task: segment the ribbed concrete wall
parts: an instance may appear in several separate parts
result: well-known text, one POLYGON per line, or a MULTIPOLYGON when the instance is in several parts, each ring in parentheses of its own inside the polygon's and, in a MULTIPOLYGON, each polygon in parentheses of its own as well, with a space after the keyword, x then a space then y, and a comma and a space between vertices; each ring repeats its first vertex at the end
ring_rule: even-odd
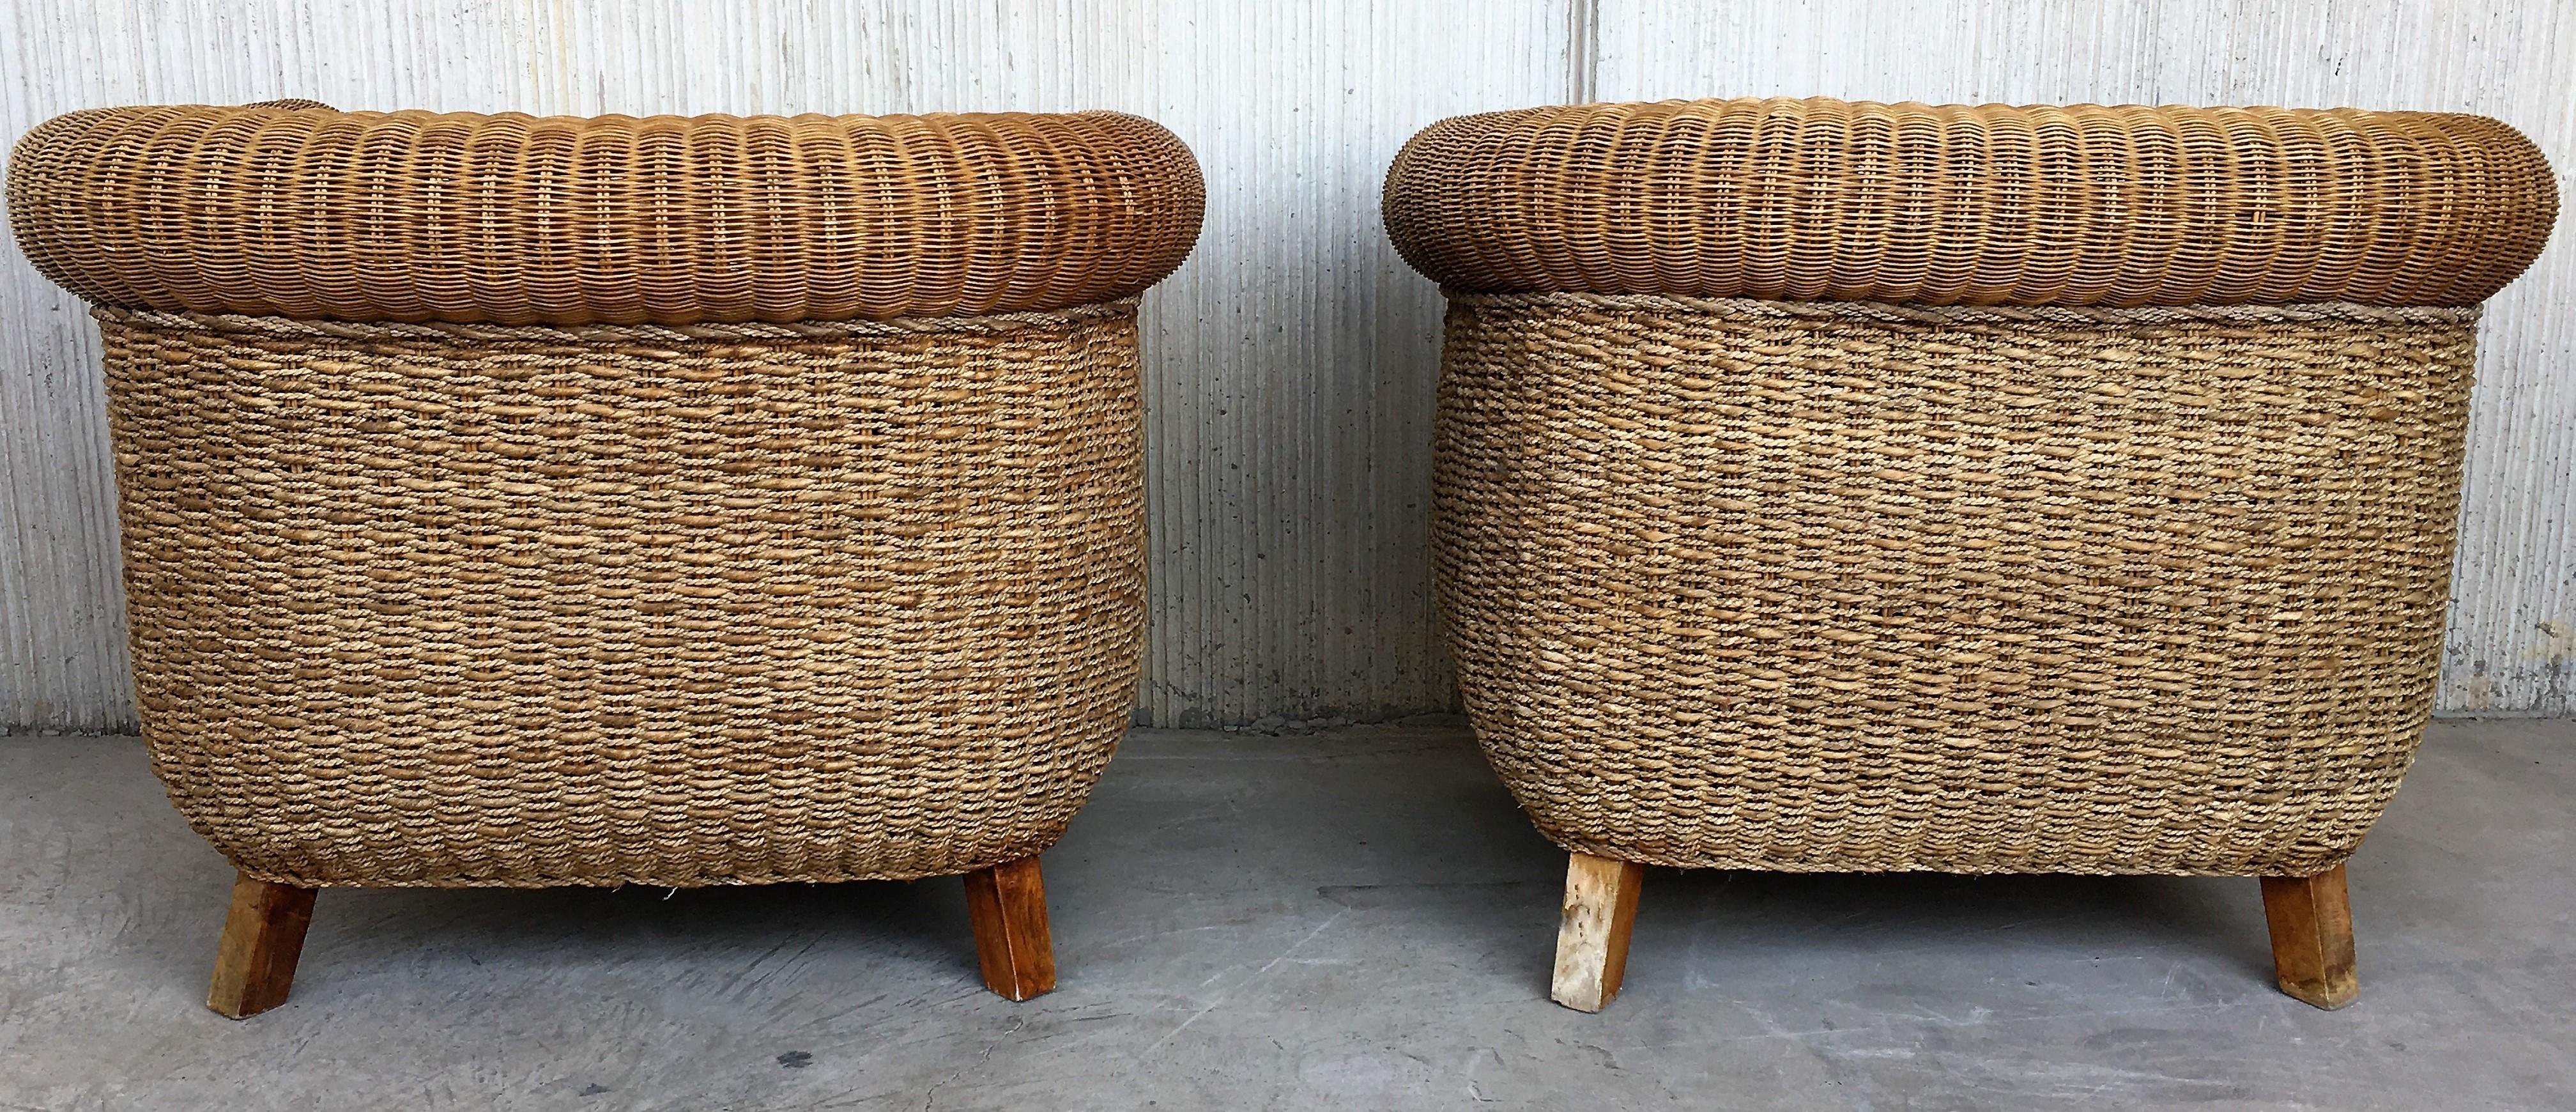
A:
MULTIPOLYGON (((1468 4, 1403 0, 861 4, 583 0, 387 4, 381 0, 0 0, 0 89, 9 136, 56 112, 97 104, 314 97, 345 107, 645 113, 1117 108, 1157 117, 1191 142, 1209 173, 1210 214, 1199 254, 1146 302, 1156 623, 1142 706, 1152 722, 1189 725, 1328 716, 1379 717, 1445 706, 1452 696, 1426 594, 1424 500, 1439 299, 1383 243, 1374 205, 1381 168, 1413 129, 1449 113, 1579 99, 1770 93, 1927 100, 2252 102, 2468 109, 2501 116, 2534 135, 2562 167, 2576 167, 2576 4, 2531 4, 2510 15, 2450 4, 2025 2, 1744 4, 1562 0, 1468 4)), ((0 271, 0 726, 93 729, 130 727, 95 335, 79 306, 34 275, 10 246, 0 271)), ((2568 312, 2576 252, 2561 246, 2495 304, 2487 327, 2444 706, 2567 713, 2576 613, 2568 523, 2576 503, 2576 315, 2568 312)))

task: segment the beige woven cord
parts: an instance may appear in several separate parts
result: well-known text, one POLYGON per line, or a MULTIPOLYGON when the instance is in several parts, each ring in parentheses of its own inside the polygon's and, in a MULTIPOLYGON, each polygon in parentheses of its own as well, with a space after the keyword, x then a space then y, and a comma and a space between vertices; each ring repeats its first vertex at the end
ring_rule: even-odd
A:
POLYGON ((929 330, 716 325, 690 331, 326 324, 103 311, 137 692, 156 767, 190 823, 253 876, 297 885, 693 884, 936 876, 1032 855, 1058 838, 1125 730, 1141 658, 1143 607, 1141 419, 1132 315, 1121 305, 987 327, 972 317, 929 330))
POLYGON ((1573 295, 1461 298, 1448 325, 1437 427, 1435 561, 1467 708, 1490 757, 1544 833, 1572 849, 1623 860, 1696 868, 2313 874, 2347 855, 2395 791, 2429 711, 2447 589, 2475 315, 2463 310, 1907 310, 1573 295))

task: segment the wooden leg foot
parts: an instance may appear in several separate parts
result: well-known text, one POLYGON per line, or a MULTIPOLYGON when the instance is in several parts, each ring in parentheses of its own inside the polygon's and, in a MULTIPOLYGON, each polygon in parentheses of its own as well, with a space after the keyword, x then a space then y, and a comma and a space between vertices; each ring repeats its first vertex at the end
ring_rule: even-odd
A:
POLYGON ((964 880, 983 979, 992 991, 1012 1001, 1023 1001, 1053 990, 1056 975, 1039 860, 1033 856, 965 874, 964 880))
POLYGON ((286 1002, 310 920, 315 894, 313 889, 271 883, 240 874, 236 880, 212 978, 208 1007, 232 1019, 244 1019, 286 1002))
POLYGON ((1620 990, 1644 872, 1642 865, 1573 853, 1570 857, 1553 978, 1551 998, 1562 1005, 1585 1012, 1599 1012, 1620 990))
POLYGON ((2353 1003, 2358 992, 2354 943, 2345 868, 2341 865, 2312 877, 2263 877, 2261 884, 2279 986, 2286 994, 2322 1009, 2338 1009, 2353 1003))

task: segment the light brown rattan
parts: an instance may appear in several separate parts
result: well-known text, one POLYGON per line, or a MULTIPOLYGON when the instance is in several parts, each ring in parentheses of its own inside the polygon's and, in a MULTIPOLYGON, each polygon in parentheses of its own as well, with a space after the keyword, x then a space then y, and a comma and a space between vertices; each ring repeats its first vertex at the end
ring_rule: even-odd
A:
POLYGON ((1204 188, 1189 150, 1155 122, 1124 114, 537 118, 524 115, 337 112, 301 101, 266 106, 114 108, 71 113, 36 127, 14 149, 7 185, 10 221, 27 256, 48 276, 94 302, 136 308, 355 320, 527 323, 686 323, 964 315, 1064 308, 1132 296, 1167 274, 1187 255, 1199 228, 1204 188))
POLYGON ((1062 833, 1125 729, 1140 668, 1144 609, 1140 391, 1132 301, 1039 314, 884 322, 567 327, 315 322, 100 309, 121 500, 133 661, 144 727, 157 769, 189 822, 253 877, 296 885, 669 885, 910 877, 961 872, 1038 853, 1062 833))
POLYGON ((1742 99, 1537 108, 1445 119, 1408 142, 1386 178, 1384 220, 1405 259, 1448 287, 1479 292, 1558 291, 1952 304, 2109 305, 2321 302, 2464 305, 2479 302, 2519 274, 2543 246, 2557 209, 2556 182, 2536 146, 2506 124, 2469 114, 2261 108, 1969 106, 1742 99))
POLYGON ((2352 306, 1980 309, 1539 293, 1452 298, 1436 427, 1435 566, 1467 708, 1490 760, 1545 835, 1579 853, 1674 866, 1786 869, 2315 874, 2347 857, 2397 789, 2430 711, 2450 568, 2476 310, 2352 306))

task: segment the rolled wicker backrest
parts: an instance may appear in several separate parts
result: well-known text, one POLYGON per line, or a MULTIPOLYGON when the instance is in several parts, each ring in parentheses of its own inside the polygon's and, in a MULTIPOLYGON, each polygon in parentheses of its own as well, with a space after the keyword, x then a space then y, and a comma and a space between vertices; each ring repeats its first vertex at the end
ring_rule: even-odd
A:
POLYGON ((1035 854, 1060 836, 1126 728, 1142 658, 1144 585, 1141 395, 1133 295, 1179 263, 1196 233, 1203 194, 1189 152, 1152 122, 1116 115, 567 120, 259 107, 110 109, 53 120, 18 145, 8 174, 11 223, 32 259, 99 307, 116 453, 135 685, 155 766, 187 819, 252 877, 294 885, 696 884, 954 874, 1035 854))
POLYGON ((1450 293, 1435 436, 1434 570, 1467 709, 1488 756, 1542 831, 1571 850, 1622 860, 1707 868, 2317 874, 2349 856, 2399 785, 2431 708, 2454 531, 2478 301, 2523 269, 2547 238, 2557 203, 2548 168, 2518 133, 2475 116, 2272 109, 1931 107, 1812 101, 1704 101, 1539 109, 1446 120, 1417 135, 1388 175, 1385 213, 1394 241, 1450 293))
POLYGON ((2536 146, 2512 128, 2486 117, 2445 113, 2122 106, 1949 106, 1751 98, 1540 108, 1452 118, 1428 127, 1405 146, 1386 179, 1386 227, 1407 261, 1448 288, 1480 293, 1561 291, 1976 305, 2270 304, 2330 301, 2388 305, 2475 305, 2519 274, 2543 246, 2557 207, 2554 177, 2536 146))
POLYGON ((1133 296, 1177 267, 1197 236, 1204 196, 1195 160, 1170 131, 1125 114, 540 118, 517 114, 335 112, 324 108, 175 106, 101 109, 62 115, 32 130, 14 150, 8 187, 10 222, 28 257, 50 277, 92 301, 126 307, 319 319, 577 324, 832 320, 1053 310, 1133 296))

